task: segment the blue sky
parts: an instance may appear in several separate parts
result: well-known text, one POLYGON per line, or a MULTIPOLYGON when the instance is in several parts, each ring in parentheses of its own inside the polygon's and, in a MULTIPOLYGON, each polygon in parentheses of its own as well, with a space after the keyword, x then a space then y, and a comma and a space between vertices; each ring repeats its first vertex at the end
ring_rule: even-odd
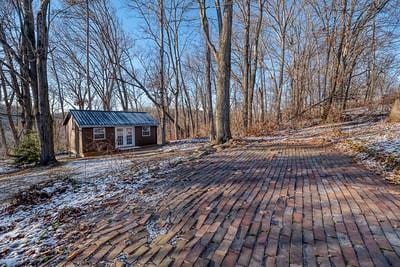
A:
POLYGON ((138 21, 134 16, 134 11, 130 9, 127 5, 128 0, 115 0, 111 2, 116 9, 118 14, 118 15, 123 25, 123 27, 126 32, 131 33, 131 34, 135 32, 135 25, 136 27, 138 21))
MULTIPOLYGON (((146 34, 142 33, 141 25, 143 25, 143 21, 133 9, 128 6, 129 0, 112 0, 112 5, 116 8, 118 16, 122 24, 124 31, 129 34, 131 38, 135 41, 136 45, 140 47, 145 47, 152 46, 146 38, 146 34)), ((191 35, 191 37, 198 43, 202 42, 203 35, 200 35, 201 32, 199 16, 196 2, 193 2, 193 7, 188 11, 187 16, 190 17, 190 21, 186 22, 186 27, 182 27, 182 33, 191 35)), ((210 17, 213 14, 209 14, 210 17)), ((192 46, 188 47, 192 49, 192 46)), ((149 0, 154 1, 156 0, 149 0)))

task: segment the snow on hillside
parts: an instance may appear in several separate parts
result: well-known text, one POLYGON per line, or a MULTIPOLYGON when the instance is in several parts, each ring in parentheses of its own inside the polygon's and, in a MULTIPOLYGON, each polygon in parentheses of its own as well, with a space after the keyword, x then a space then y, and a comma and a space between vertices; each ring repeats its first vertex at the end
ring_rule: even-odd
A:
POLYGON ((400 123, 390 123, 383 121, 369 124, 368 127, 354 127, 351 129, 343 130, 343 136, 341 141, 335 146, 339 149, 360 161, 366 166, 375 171, 383 173, 386 178, 392 182, 400 183, 400 123))
POLYGON ((351 130, 345 130, 343 131, 350 136, 347 139, 369 147, 377 152, 381 152, 393 155, 400 158, 400 123, 394 123, 378 122, 380 123, 371 124, 366 128, 355 128, 351 130))

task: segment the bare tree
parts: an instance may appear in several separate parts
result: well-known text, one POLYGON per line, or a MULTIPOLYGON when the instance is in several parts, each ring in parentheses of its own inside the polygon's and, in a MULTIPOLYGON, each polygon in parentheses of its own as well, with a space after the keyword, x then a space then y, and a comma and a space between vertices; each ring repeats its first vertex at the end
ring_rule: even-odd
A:
POLYGON ((48 29, 48 22, 47 18, 48 14, 48 9, 50 0, 42 0, 37 14, 36 29, 37 36, 36 53, 37 79, 37 91, 33 90, 34 99, 36 114, 36 122, 39 135, 40 148, 40 162, 42 165, 46 165, 55 161, 53 127, 53 120, 51 114, 49 103, 47 68, 48 47, 49 45, 48 36, 49 38, 48 29))
POLYGON ((274 104, 276 115, 276 123, 279 125, 282 121, 282 113, 281 106, 285 80, 284 80, 287 55, 287 47, 289 28, 293 22, 295 14, 295 4, 292 2, 289 3, 283 0, 277 0, 268 3, 267 11, 271 20, 271 28, 277 39, 278 39, 277 50, 275 54, 269 48, 268 52, 271 59, 271 68, 270 74, 274 84, 274 104), (274 70, 276 66, 277 71, 274 70))
MULTIPOLYGON (((213 112, 214 112, 213 108, 212 93, 211 72, 211 65, 212 67, 211 58, 211 54, 210 47, 206 44, 206 57, 205 71, 206 75, 205 80, 206 78, 206 85, 207 107, 207 115, 209 127, 209 135, 210 141, 214 142, 216 137, 215 128, 215 124, 213 112)), ((207 23, 205 30, 209 35, 209 33, 208 24, 207 23)))
POLYGON ((207 25, 209 25, 206 10, 206 5, 204 0, 199 0, 200 14, 204 35, 208 45, 217 63, 218 71, 217 69, 216 88, 216 143, 220 144, 226 142, 231 138, 230 123, 230 88, 231 66, 231 51, 232 29, 233 1, 229 0, 224 0, 222 6, 216 5, 218 21, 219 21, 219 44, 218 51, 213 43, 210 36, 207 25))

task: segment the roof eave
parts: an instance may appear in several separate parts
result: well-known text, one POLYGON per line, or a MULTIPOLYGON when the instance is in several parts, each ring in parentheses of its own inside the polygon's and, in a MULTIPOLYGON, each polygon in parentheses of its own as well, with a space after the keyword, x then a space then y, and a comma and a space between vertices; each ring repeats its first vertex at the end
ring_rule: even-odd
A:
POLYGON ((150 126, 154 126, 158 127, 160 125, 158 124, 119 124, 115 125, 83 125, 78 127, 83 128, 99 128, 116 127, 127 127, 131 126, 133 127, 150 126))

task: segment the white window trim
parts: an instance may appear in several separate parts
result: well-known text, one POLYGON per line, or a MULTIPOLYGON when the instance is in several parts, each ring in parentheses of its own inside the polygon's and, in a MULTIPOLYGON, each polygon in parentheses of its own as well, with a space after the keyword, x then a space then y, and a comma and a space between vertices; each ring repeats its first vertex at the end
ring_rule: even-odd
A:
POLYGON ((151 127, 149 126, 142 126, 142 135, 143 137, 147 137, 151 136, 151 127), (147 131, 143 130, 146 129, 145 128, 149 130, 147 131))
POLYGON ((132 127, 127 127, 126 129, 125 127, 125 131, 126 145, 128 146, 132 146, 134 141, 134 128, 132 127), (131 133, 130 135, 131 137, 131 142, 129 145, 128 142, 128 135, 129 137, 128 132, 130 129, 131 133))
MULTIPOLYGON (((93 128, 93 140, 102 140, 106 139, 106 131, 104 127, 95 127, 97 128, 93 128), (103 131, 103 137, 101 138, 96 138, 96 135, 95 130, 97 129, 102 129, 103 131)), ((98 133, 97 135, 99 135, 98 133)))
POLYGON ((130 127, 115 127, 115 147, 119 149, 121 149, 133 147, 135 146, 135 130, 134 126, 130 127), (131 128, 132 134, 132 143, 130 144, 127 143, 128 130, 130 130, 131 128), (121 136, 121 135, 118 135, 118 130, 120 130, 120 134, 122 134, 122 141, 123 144, 118 144, 118 136, 121 136))

